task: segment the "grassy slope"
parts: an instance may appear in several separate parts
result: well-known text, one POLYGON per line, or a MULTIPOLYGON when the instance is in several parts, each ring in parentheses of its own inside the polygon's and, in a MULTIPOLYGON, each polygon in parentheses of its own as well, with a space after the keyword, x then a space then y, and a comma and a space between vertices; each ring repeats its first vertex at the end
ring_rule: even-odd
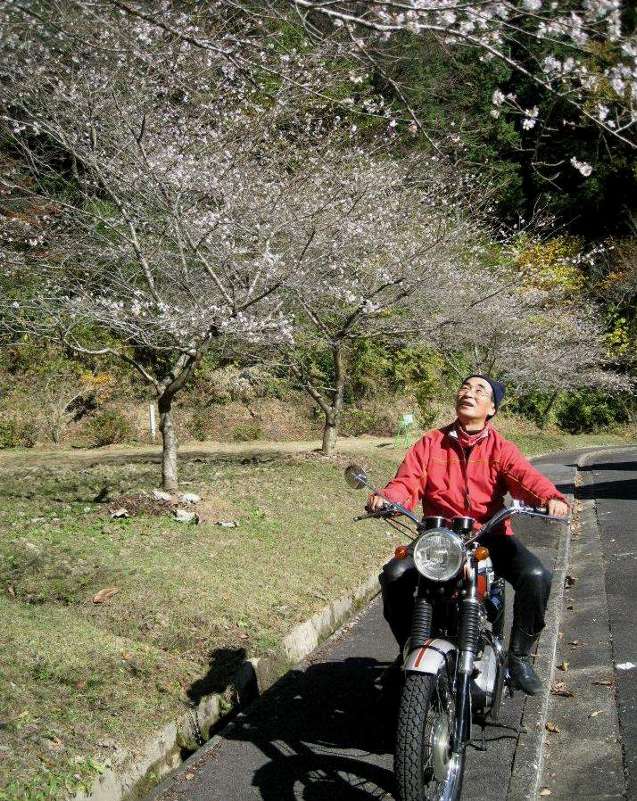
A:
MULTIPOLYGON (((380 523, 353 527, 350 520, 362 500, 342 482, 342 468, 352 455, 329 462, 313 454, 275 451, 248 457, 236 447, 221 456, 208 456, 204 462, 185 462, 181 470, 185 488, 203 494, 204 525, 178 525, 169 518, 142 516, 115 522, 92 498, 106 484, 128 493, 155 486, 158 466, 127 462, 89 467, 70 454, 44 461, 34 452, 3 456, 0 519, 0 617, 0 721, 0 799, 37 801, 56 798, 88 781, 123 748, 130 749, 166 721, 183 712, 193 695, 222 689, 230 672, 245 653, 267 653, 293 625, 354 586, 385 559, 396 541, 380 523), (96 605, 90 600, 99 589, 115 586, 120 590, 106 605, 96 605), (241 522, 237 529, 218 528, 213 521, 233 518, 241 522)), ((618 437, 575 438, 515 428, 503 421, 501 426, 528 453, 619 441, 618 437)), ((381 482, 393 472, 402 452, 371 440, 343 441, 381 482)))
MULTIPOLYGON (((204 495, 204 513, 210 522, 197 526, 175 524, 170 518, 142 516, 114 522, 92 499, 105 483, 116 483, 128 492, 153 487, 158 468, 144 464, 93 468, 43 467, 3 476, 4 503, 0 515, 0 616, 0 697, 2 701, 0 737, 0 799, 51 799, 89 779, 120 748, 132 748, 154 729, 183 711, 192 693, 222 689, 235 664, 246 654, 266 653, 294 625, 360 582, 390 554, 394 541, 380 526, 352 528, 351 519, 361 501, 342 481, 342 466, 311 455, 269 455, 252 460, 184 464, 183 476, 188 488, 204 495), (106 605, 94 605, 91 599, 99 589, 116 586, 120 590, 106 605), (215 527, 215 519, 239 519, 238 529, 215 527)), ((389 475, 398 453, 372 449, 363 458, 378 477, 389 475)))

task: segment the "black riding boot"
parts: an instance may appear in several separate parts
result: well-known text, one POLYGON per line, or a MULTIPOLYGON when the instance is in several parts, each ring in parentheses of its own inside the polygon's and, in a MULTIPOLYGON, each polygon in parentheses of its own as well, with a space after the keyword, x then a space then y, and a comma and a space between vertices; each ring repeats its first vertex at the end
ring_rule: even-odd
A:
POLYGON ((518 688, 529 695, 535 695, 542 689, 542 684, 534 670, 531 663, 531 652, 540 634, 530 635, 518 626, 515 621, 512 628, 509 649, 509 670, 513 687, 518 688))

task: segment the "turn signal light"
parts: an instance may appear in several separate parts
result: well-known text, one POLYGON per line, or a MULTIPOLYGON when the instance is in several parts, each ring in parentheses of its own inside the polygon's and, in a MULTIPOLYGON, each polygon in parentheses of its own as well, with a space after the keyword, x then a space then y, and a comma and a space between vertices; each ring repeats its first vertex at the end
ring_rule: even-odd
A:
POLYGON ((395 550, 395 558, 400 559, 406 559, 409 555, 409 549, 407 545, 398 545, 395 550))
POLYGON ((481 561, 487 559, 489 556, 489 549, 483 546, 478 546, 475 551, 475 556, 476 560, 481 561))

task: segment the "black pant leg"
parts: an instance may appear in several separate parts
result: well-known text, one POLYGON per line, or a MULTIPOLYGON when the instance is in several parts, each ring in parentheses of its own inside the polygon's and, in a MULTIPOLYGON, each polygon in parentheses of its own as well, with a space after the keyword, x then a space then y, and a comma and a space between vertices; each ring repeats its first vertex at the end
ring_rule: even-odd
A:
POLYGON ((551 588, 552 572, 544 567, 540 560, 514 536, 508 536, 499 532, 486 537, 483 543, 489 550, 495 572, 509 582, 515 590, 514 609, 514 623, 529 635, 538 635, 545 625, 544 616, 551 588))
POLYGON ((403 559, 392 559, 384 565, 382 572, 379 577, 382 591, 384 616, 402 652, 410 633, 414 602, 414 594, 417 582, 417 572, 411 556, 403 559))

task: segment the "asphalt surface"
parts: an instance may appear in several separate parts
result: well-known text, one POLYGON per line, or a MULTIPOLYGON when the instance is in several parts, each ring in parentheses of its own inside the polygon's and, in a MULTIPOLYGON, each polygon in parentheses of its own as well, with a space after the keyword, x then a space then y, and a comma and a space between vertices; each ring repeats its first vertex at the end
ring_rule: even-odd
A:
MULTIPOLYGON (((213 740, 191 757, 175 774, 164 781, 151 796, 152 801, 356 801, 393 798, 392 752, 398 697, 397 685, 384 675, 396 655, 396 647, 382 617, 381 606, 378 598, 354 621, 314 653, 309 660, 284 677, 213 740)), ((517 746, 525 698, 519 693, 505 700, 499 725, 473 729, 474 744, 469 749, 462 801, 504 801, 507 797, 517 746), (484 736, 486 751, 481 751, 484 736)), ((559 526, 535 520, 522 520, 515 525, 516 533, 550 568, 554 564, 560 536, 559 526)), ((573 468, 565 466, 563 458, 548 458, 538 466, 567 492, 573 490, 573 468)), ((508 592, 507 603, 510 608, 513 592, 508 592)))
POLYGON ((591 461, 586 469, 588 481, 580 494, 582 498, 595 500, 605 571, 605 586, 615 674, 616 698, 627 785, 626 792, 629 799, 637 798, 637 630, 635 624, 635 606, 637 602, 637 543, 635 539, 637 511, 637 448, 614 453, 607 451, 591 461), (629 662, 634 667, 621 669, 629 662))

